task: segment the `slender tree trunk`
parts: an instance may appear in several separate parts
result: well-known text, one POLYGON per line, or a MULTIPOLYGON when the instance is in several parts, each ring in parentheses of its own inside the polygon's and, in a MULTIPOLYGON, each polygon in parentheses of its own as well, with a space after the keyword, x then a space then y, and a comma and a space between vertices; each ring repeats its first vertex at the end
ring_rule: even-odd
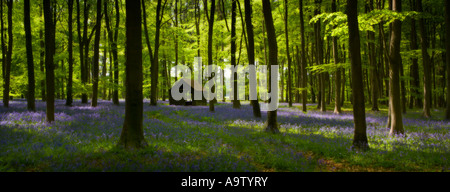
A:
POLYGON ((164 3, 164 7, 162 4, 162 0, 158 0, 157 8, 156 13, 156 22, 155 43, 155 47, 154 45, 155 50, 153 56, 153 60, 151 66, 151 92, 150 105, 155 106, 157 105, 157 91, 158 85, 159 65, 159 60, 158 55, 159 53, 160 35, 161 24, 163 15, 163 10, 165 6, 166 0, 164 3))
POLYGON ((30 14, 30 0, 25 0, 24 3, 24 22, 26 37, 27 62, 28 80, 27 106, 28 110, 35 111, 35 84, 34 67, 34 63, 32 49, 32 37, 31 33, 30 14))
MULTIPOLYGON (((338 66, 336 73, 335 71, 335 106, 334 113, 339 114, 342 112, 341 109, 341 100, 340 96, 341 84, 341 70, 338 66)), ((334 62, 336 65, 340 62, 339 59, 338 50, 338 46, 337 37, 333 37, 333 52, 334 62)), ((332 3, 332 12, 336 12, 336 0, 333 0, 332 3)))
MULTIPOLYGON (((175 22, 175 66, 178 65, 178 56, 179 58, 178 53, 179 55, 178 50, 178 10, 177 6, 178 4, 178 0, 175 0, 175 5, 174 10, 175 20, 174 24, 175 22)), ((177 76, 175 76, 175 81, 177 81, 177 76)), ((169 73, 170 75, 170 70, 169 73)))
MULTIPOLYGON (((420 85, 419 73, 418 58, 413 57, 415 58, 412 58, 411 73, 412 80, 410 82, 412 91, 411 91, 410 108, 412 108, 412 106, 418 107, 422 107, 421 93, 420 90, 421 86, 420 85)), ((410 39, 411 45, 411 50, 417 50, 419 49, 417 43, 417 33, 415 33, 416 29, 416 20, 412 18, 411 23, 411 32, 412 30, 411 37, 411 41, 410 39)), ((416 0, 411 0, 412 11, 416 11, 416 0)))
POLYGON ((353 149, 360 150, 364 151, 369 149, 369 148, 366 130, 365 109, 364 103, 364 93, 362 72, 362 68, 360 46, 360 39, 358 23, 357 14, 357 1, 351 0, 347 0, 347 11, 349 30, 349 48, 351 64, 353 84, 352 86, 353 98, 354 102, 353 109, 355 128, 353 143, 353 149))
POLYGON ((44 10, 45 30, 45 63, 46 77, 47 97, 46 122, 52 122, 55 120, 54 115, 54 110, 55 108, 54 103, 55 85, 54 78, 55 80, 54 68, 54 64, 53 57, 55 50, 55 34, 53 20, 52 16, 53 14, 53 10, 50 4, 50 0, 44 0, 43 3, 44 10))
POLYGON ((1 26, 0 30, 1 36, 0 35, 1 42, 2 60, 2 77, 3 81, 5 81, 5 77, 6 59, 6 48, 4 40, 4 28, 3 11, 3 2, 5 1, 0 1, 0 22, 1 26))
MULTIPOLYGON (((390 48, 390 77, 391 83, 390 87, 391 91, 390 97, 391 113, 391 127, 390 135, 396 135, 404 133, 403 127, 402 114, 401 104, 400 85, 400 78, 399 78, 401 62, 400 48, 401 34, 401 26, 402 24, 400 20, 395 20, 392 25, 391 39, 390 48)), ((393 11, 401 12, 401 0, 393 0, 393 11)))
POLYGON ((118 145, 129 150, 137 149, 145 147, 147 144, 144 137, 143 126, 143 83, 142 60, 141 15, 140 1, 126 1, 126 67, 125 71, 126 75, 126 87, 125 120, 118 145))
MULTIPOLYGON (((322 65, 323 63, 323 43, 321 35, 321 20, 320 20, 314 24, 315 28, 316 46, 316 55, 317 55, 316 59, 317 65, 322 65)), ((323 113, 324 112, 326 111, 325 82, 325 77, 326 73, 322 72, 318 74, 319 84, 319 97, 320 109, 323 113)), ((315 2, 318 6, 321 4, 321 0, 316 0, 315 2)), ((315 13, 316 15, 320 14, 320 10, 316 9, 315 13)))
POLYGON ((116 20, 116 25, 115 25, 113 41, 111 42, 111 46, 114 62, 114 87, 115 85, 113 92, 113 104, 117 105, 121 104, 119 102, 118 85, 119 87, 119 70, 118 53, 118 49, 117 45, 118 39, 118 31, 120 24, 120 17, 119 0, 115 0, 116 20))
POLYGON ((446 44, 445 42, 446 52, 446 59, 447 79, 447 93, 446 103, 447 101, 446 110, 446 119, 449 120, 450 120, 450 3, 449 1, 445 1, 445 25, 446 29, 445 38, 446 44))
MULTIPOLYGON (((263 0, 262 3, 263 10, 264 16, 264 21, 266 26, 267 32, 268 43, 269 51, 269 64, 272 65, 277 65, 278 61, 278 50, 276 36, 275 29, 273 21, 271 5, 270 4, 270 0, 263 0)), ((267 114, 267 118, 266 129, 265 127, 266 132, 275 133, 279 133, 279 130, 277 120, 277 110, 272 110, 274 111, 268 111, 267 114)), ((271 76, 272 73, 270 65, 269 68, 269 82, 268 84, 269 90, 267 91, 271 92, 278 89, 272 87, 270 82, 273 80, 271 76)), ((278 99, 277 96, 279 94, 271 94, 276 98, 270 98, 270 100, 274 99, 278 99)))
POLYGON ((68 3, 69 14, 68 19, 68 31, 69 29, 68 36, 68 51, 69 57, 68 59, 69 75, 68 79, 67 88, 66 106, 72 106, 73 102, 73 93, 72 95, 73 87, 73 23, 73 17, 72 19, 73 11, 73 0, 69 0, 68 3))
MULTIPOLYGON (((105 29, 103 33, 104 41, 103 50, 102 65, 103 63, 102 72, 102 81, 103 87, 102 100, 106 100, 107 96, 106 90, 107 84, 106 74, 107 72, 107 64, 106 66, 107 58, 107 49, 108 43, 107 36, 107 32, 105 29)), ((106 9, 104 12, 105 16, 107 14, 106 9)))
MULTIPOLYGON (((423 59, 424 81, 424 93, 423 116, 427 118, 431 117, 431 109, 430 111, 431 105, 431 74, 430 57, 427 50, 429 42, 428 41, 428 37, 425 25, 425 19, 420 17, 419 22, 419 30, 421 34, 422 40, 422 55, 423 59)), ((422 0, 417 0, 417 8, 418 12, 423 12, 422 4, 422 0)))
MULTIPOLYGON (((211 65, 213 64, 213 60, 212 62, 213 56, 212 52, 213 36, 214 23, 215 11, 215 0, 212 0, 211 3, 211 7, 209 19, 209 25, 208 34, 208 64, 211 65)), ((214 112, 214 100, 211 100, 209 103, 209 110, 210 112, 214 112)), ((212 92, 216 91, 214 90, 214 86, 212 89, 212 92)), ((236 53, 234 52, 232 52, 232 55, 236 53)), ((232 2, 235 4, 235 1, 232 2)), ((206 2, 205 5, 206 6, 207 6, 206 2)), ((236 96, 235 99, 236 100, 237 100, 236 96)), ((233 17, 234 19, 236 18, 234 17, 233 17)), ((211 77, 210 81, 212 79, 211 77)), ((235 104, 232 105, 235 106, 235 104)), ((235 89, 236 91, 236 86, 235 89)))
MULTIPOLYGON (((255 65, 255 57, 254 38, 254 34, 252 20, 252 6, 250 0, 245 0, 244 5, 245 3, 245 17, 246 27, 248 35, 248 44, 247 51, 249 63, 249 65, 255 65)), ((255 117, 259 118, 261 117, 261 113, 260 106, 258 100, 258 99, 254 100, 251 100, 251 104, 253 108, 253 113, 255 117)), ((256 71, 252 72, 251 70, 250 72, 250 76, 249 76, 251 81, 256 82, 256 71)), ((250 91, 249 89, 250 95, 252 91, 255 95, 257 92, 256 85, 252 86, 251 84, 250 86, 250 91)))
POLYGON ((3 97, 3 101, 4 107, 8 108, 9 107, 10 93, 10 76, 12 61, 13 40, 13 35, 12 31, 13 27, 12 21, 13 1, 14 0, 10 0, 5 3, 7 3, 8 11, 7 19, 8 25, 8 45, 6 51, 5 67, 4 74, 4 82, 3 97))
MULTIPOLYGON (((83 47, 82 52, 84 51, 84 53, 80 53, 80 59, 83 60, 81 67, 81 78, 83 86, 85 86, 88 82, 88 69, 87 71, 89 64, 89 50, 88 33, 87 35, 88 30, 89 10, 90 6, 89 5, 88 6, 86 0, 84 3, 84 8, 83 31, 83 35, 82 39, 83 43, 82 42, 83 47)), ((88 96, 86 92, 82 93, 82 97, 81 101, 84 105, 88 103, 88 96)))
POLYGON ((288 26, 288 4, 287 0, 284 0, 284 10, 285 8, 284 17, 284 25, 286 41, 286 51, 288 63, 287 88, 288 106, 291 107, 292 107, 292 86, 291 67, 291 60, 289 43, 288 26))
POLYGON ((93 60, 94 58, 93 65, 93 92, 91 104, 92 107, 96 107, 98 104, 98 100, 97 102, 98 96, 99 75, 99 48, 101 32, 102 9, 102 2, 101 0, 97 0, 97 15, 95 31, 94 50, 94 55, 93 60))
POLYGON ((303 0, 299 0, 300 19, 300 23, 301 43, 301 68, 302 76, 301 74, 302 84, 302 108, 303 112, 307 112, 307 105, 306 107, 307 101, 307 68, 306 54, 305 47, 306 47, 305 42, 305 34, 304 23, 303 4, 303 0))
MULTIPOLYGON (((231 29, 231 65, 234 67, 236 67, 236 18, 237 14, 236 11, 237 5, 236 0, 232 0, 232 4, 231 29)), ((234 76, 233 87, 234 87, 232 91, 233 97, 232 104, 233 102, 233 108, 238 109, 240 108, 240 102, 238 99, 237 79, 237 73, 230 74, 234 76)))
MULTIPOLYGON (((41 74, 45 74, 45 46, 44 37, 44 33, 42 29, 44 27, 40 26, 42 27, 39 27, 39 37, 40 57, 39 66, 41 73, 41 74)), ((42 101, 46 101, 46 85, 45 78, 42 78, 40 81, 41 93, 41 99, 42 101)), ((41 6, 40 9, 40 16, 42 17, 43 8, 41 6)))

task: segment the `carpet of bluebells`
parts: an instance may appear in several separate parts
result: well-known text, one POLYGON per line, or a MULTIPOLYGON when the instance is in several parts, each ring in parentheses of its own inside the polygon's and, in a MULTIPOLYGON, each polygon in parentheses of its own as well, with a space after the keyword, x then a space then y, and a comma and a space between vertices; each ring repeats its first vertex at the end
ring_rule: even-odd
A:
POLYGON ((64 106, 64 100, 56 101, 56 121, 50 125, 45 122, 45 102, 37 102, 37 112, 26 111, 26 101, 22 100, 10 101, 10 108, 6 109, 0 101, 0 171, 170 171, 196 171, 207 172, 240 171, 291 171, 295 172, 312 171, 450 171, 450 122, 406 116, 404 120, 405 135, 389 138, 389 131, 386 127, 386 113, 367 113, 367 132, 371 149, 366 152, 357 152, 351 149, 353 134, 353 116, 349 111, 337 116, 331 112, 323 113, 311 110, 307 113, 300 112, 300 105, 292 108, 282 107, 278 110, 278 117, 281 133, 274 135, 265 133, 263 129, 267 114, 263 112, 263 117, 258 119, 253 117, 251 105, 244 105, 239 109, 233 109, 230 103, 217 103, 215 113, 210 113, 207 106, 171 106, 164 102, 160 102, 157 107, 151 107, 145 101, 144 112, 144 132, 148 146, 141 150, 129 152, 116 147, 122 128, 124 117, 124 103, 116 107, 109 101, 100 101, 98 107, 94 108, 76 101, 73 107, 64 106))

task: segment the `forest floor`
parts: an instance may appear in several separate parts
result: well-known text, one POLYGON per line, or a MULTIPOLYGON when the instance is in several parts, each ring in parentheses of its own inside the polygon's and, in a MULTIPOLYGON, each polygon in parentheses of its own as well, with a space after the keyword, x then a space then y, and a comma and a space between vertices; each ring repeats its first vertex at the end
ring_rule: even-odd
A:
POLYGON ((233 109, 230 103, 216 103, 216 113, 210 113, 207 106, 170 106, 165 102, 160 102, 157 107, 150 107, 147 100, 144 104, 144 132, 148 146, 142 150, 130 152, 115 148, 120 136, 124 118, 124 102, 119 106, 114 106, 110 101, 100 101, 98 107, 94 108, 76 101, 73 107, 66 107, 63 100, 56 101, 56 121, 51 124, 45 123, 45 102, 37 102, 37 112, 27 112, 25 100, 15 100, 10 102, 10 109, 0 107, 0 172, 9 171, 158 171, 243 172, 247 171, 270 172, 349 172, 358 171, 380 172, 395 172, 424 171, 431 172, 450 171, 450 122, 443 120, 443 110, 434 110, 431 119, 420 118, 420 109, 411 110, 403 117, 405 136, 389 137, 389 131, 386 127, 387 111, 384 105, 380 112, 367 111, 367 132, 370 148, 368 152, 356 152, 351 149, 354 127, 350 104, 344 105, 344 114, 336 115, 332 112, 333 106, 328 106, 329 112, 324 113, 317 111, 315 105, 308 105, 308 113, 302 113, 300 104, 288 109, 283 103, 278 110, 278 119, 281 133, 276 135, 265 133, 263 128, 268 115, 263 111, 263 118, 253 118, 251 106, 244 102, 241 109, 233 109))

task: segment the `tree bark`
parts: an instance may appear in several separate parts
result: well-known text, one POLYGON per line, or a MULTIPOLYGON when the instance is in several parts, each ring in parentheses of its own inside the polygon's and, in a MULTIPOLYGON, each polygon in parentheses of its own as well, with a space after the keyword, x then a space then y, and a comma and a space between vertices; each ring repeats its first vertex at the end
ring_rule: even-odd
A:
MULTIPOLYGON (((231 65, 236 68, 236 18, 237 14, 236 11, 237 5, 236 0, 232 0, 232 4, 231 29, 231 65)), ((238 99, 237 79, 237 73, 230 74, 234 76, 233 87, 235 88, 231 91, 233 91, 233 98, 232 102, 233 104, 233 108, 238 109, 240 108, 240 102, 238 99)), ((209 42, 208 40, 208 44, 209 46, 209 42)), ((208 60, 209 62, 209 58, 208 56, 208 60)), ((208 54, 209 56, 209 51, 208 54)))
MULTIPOLYGON (((419 73, 418 58, 413 57, 415 58, 412 58, 412 62, 411 69, 410 69, 412 80, 410 81, 412 92, 411 90, 410 108, 414 107, 412 106, 418 107, 422 107, 421 93, 420 90, 421 86, 420 85, 419 73)), ((411 50, 417 50, 419 49, 417 43, 417 33, 415 33, 416 29, 416 21, 415 19, 411 19, 411 41, 410 39, 411 45, 410 43, 411 50)), ((416 5, 415 0, 411 0, 412 11, 416 11, 416 5)))
MULTIPOLYGON (((271 5, 270 4, 270 0, 262 0, 263 11, 264 15, 264 21, 266 28, 268 41, 269 53, 269 64, 272 65, 277 65, 278 61, 278 50, 276 36, 275 29, 273 21, 271 5)), ((277 110, 272 110, 274 111, 268 111, 267 114, 267 118, 266 129, 265 127, 266 132, 275 133, 279 133, 279 129, 277 121, 277 110)), ((271 68, 269 65, 269 78, 270 76, 268 83, 269 90, 267 91, 271 92, 272 90, 271 83, 270 83, 272 80, 271 76, 272 70, 271 72, 271 68)), ((276 97, 277 94, 272 94, 276 97)), ((272 99, 279 99, 277 98, 269 98, 272 99)))
MULTIPOLYGON (((341 109, 341 100, 340 96, 341 84, 341 69, 338 67, 335 73, 335 106, 334 113, 339 114, 342 112, 341 109)), ((333 52, 334 62, 336 66, 340 61, 339 60, 338 50, 338 46, 337 37, 333 37, 333 52)), ((336 12, 336 0, 332 0, 332 12, 336 12)))
POLYGON ((68 3, 69 14, 68 19, 68 31, 69 29, 68 36, 68 51, 69 56, 68 60, 69 74, 67 86, 66 91, 67 89, 66 106, 72 106, 73 102, 73 92, 72 94, 73 88, 73 23, 73 16, 72 18, 73 12, 73 0, 69 0, 68 3))
POLYGON ((95 32, 94 48, 93 75, 93 92, 91 104, 92 107, 97 107, 98 103, 97 98, 98 100, 98 95, 99 75, 99 48, 101 32, 102 9, 102 2, 101 0, 97 0, 97 14, 95 32))
POLYGON ((47 92, 46 121, 50 123, 55 120, 54 115, 54 111, 55 107, 54 104, 55 84, 54 63, 53 58, 55 50, 55 34, 53 20, 52 16, 53 14, 53 10, 50 4, 50 0, 44 0, 43 3, 44 10, 45 30, 45 59, 46 81, 47 92))
POLYGON ((8 9, 7 21, 8 23, 8 45, 6 49, 5 48, 6 52, 5 58, 6 56, 5 62, 4 79, 3 100, 4 107, 9 108, 10 92, 10 76, 12 61, 13 40, 13 35, 12 31, 13 27, 12 21, 13 1, 14 0, 8 0, 10 1, 6 1, 8 9))
POLYGON ((447 95, 446 99, 447 103, 446 108, 446 119, 449 120, 450 120, 450 3, 449 1, 445 1, 445 25, 446 29, 445 38, 446 44, 445 42, 446 54, 446 59, 447 79, 447 95))
MULTIPOLYGON (((208 64, 211 65, 213 64, 213 56, 212 52, 213 46, 212 48, 213 40, 214 23, 215 11, 215 0, 211 0, 211 7, 209 19, 208 24, 209 22, 208 29, 208 64)), ((209 103, 209 110, 210 112, 214 112, 215 111, 214 106, 214 100, 211 100, 209 103)), ((215 90, 214 86, 211 91, 214 92, 215 90)), ((207 6, 207 3, 205 3, 205 6, 207 6)), ((235 4, 235 1, 232 2, 235 4)), ((232 51, 232 55, 234 54, 232 51)), ((210 81, 212 79, 211 77, 210 81)), ((237 99, 236 96, 235 99, 237 99)), ((235 106, 235 104, 232 105, 235 106)))
POLYGON ((31 32, 30 15, 30 0, 25 0, 24 3, 24 22, 26 37, 27 62, 28 80, 27 106, 28 110, 35 111, 35 83, 34 68, 34 64, 32 48, 32 36, 31 32))
POLYGON ((288 26, 288 4, 287 0, 285 0, 284 3, 284 10, 285 8, 284 17, 284 23, 286 42, 286 50, 288 65, 287 85, 287 89, 288 105, 290 107, 292 107, 292 86, 291 67, 292 64, 291 60, 289 43, 288 26))
POLYGON ((352 76, 353 81, 352 84, 353 100, 354 104, 353 106, 353 110, 355 129, 353 143, 353 149, 358 150, 364 151, 369 149, 369 148, 366 130, 365 109, 363 81, 362 72, 362 68, 360 46, 360 39, 358 22, 357 17, 357 1, 351 0, 347 0, 347 11, 349 31, 349 48, 351 64, 352 76))
POLYGON ((301 43, 301 71, 302 89, 303 87, 302 94, 302 108, 303 112, 307 112, 307 105, 306 107, 307 101, 307 68, 306 54, 305 47, 306 47, 305 42, 305 34, 304 23, 303 4, 303 0, 299 0, 300 19, 300 23, 301 43))
MULTIPOLYGON (((252 20, 252 6, 250 0, 245 0, 244 5, 245 3, 245 17, 246 27, 248 35, 248 44, 247 51, 249 63, 249 65, 255 65, 255 57, 254 38, 254 34, 252 20)), ((258 100, 258 99, 254 100, 251 100, 251 104, 253 108, 253 111, 254 117, 259 118, 261 117, 261 113, 260 106, 258 100)), ((256 86, 252 87, 251 85, 249 91, 255 93, 256 95, 257 91, 256 86)), ((248 77, 250 77, 252 81, 256 82, 256 76, 251 75, 248 77)), ((251 71, 250 74, 253 74, 251 71)), ((256 74, 255 70, 254 74, 256 74)))
MULTIPOLYGON (((425 19, 420 17, 419 22, 419 30, 421 34, 422 40, 422 55, 423 59, 424 81, 424 93, 423 112, 423 116, 427 118, 431 117, 431 109, 430 111, 431 105, 431 87, 432 89, 431 82, 431 74, 430 57, 427 50, 429 44, 428 40, 428 36, 425 25, 425 19)), ((418 12, 423 13, 422 2, 422 0, 417 0, 417 8, 418 12)))
POLYGON ((151 66, 151 90, 150 105, 155 106, 157 105, 157 91, 158 85, 159 65, 159 60, 158 53, 159 55, 160 36, 160 32, 163 14, 163 10, 167 1, 164 2, 164 7, 162 4, 162 0, 158 0, 157 8, 156 13, 156 25, 155 40, 155 44, 154 48, 155 48, 153 56, 153 60, 151 66))
MULTIPOLYGON (((391 83, 390 88, 391 92, 389 100, 391 107, 391 114, 390 135, 396 135, 404 133, 403 127, 401 103, 400 86, 400 67, 402 62, 400 52, 401 30, 401 26, 402 24, 400 20, 395 20, 392 25, 391 37, 390 46, 390 77, 391 83)), ((394 0, 392 5, 393 11, 401 12, 401 0, 394 0)))
POLYGON ((118 145, 129 150, 137 149, 145 147, 147 144, 144 137, 143 126, 143 84, 142 61, 142 43, 141 32, 142 28, 141 21, 141 12, 140 1, 126 1, 126 67, 125 71, 126 75, 126 86, 125 120, 118 145))

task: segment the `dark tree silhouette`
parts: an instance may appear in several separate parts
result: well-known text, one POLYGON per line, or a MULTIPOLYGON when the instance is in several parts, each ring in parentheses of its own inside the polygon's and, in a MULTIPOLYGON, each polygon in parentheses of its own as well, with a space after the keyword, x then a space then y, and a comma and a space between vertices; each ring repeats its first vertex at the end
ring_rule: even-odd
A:
MULTIPOLYGON (((8 0, 6 2, 8 9, 7 21, 8 23, 8 47, 3 50, 7 53, 3 56, 5 57, 4 64, 4 68, 3 73, 4 75, 3 80, 4 78, 3 101, 4 107, 8 108, 9 106, 10 94, 10 80, 11 70, 12 60, 13 40, 13 31, 12 33, 13 27, 12 18, 13 4, 13 0, 8 0)), ((3 40, 3 35, 2 38, 3 40)))
POLYGON ((54 115, 55 106, 54 105, 55 89, 55 85, 54 62, 53 58, 55 50, 55 30, 53 20, 53 10, 51 6, 51 0, 44 0, 43 3, 44 12, 45 30, 45 63, 46 77, 47 97, 46 112, 47 122, 52 122, 55 120, 54 115))
MULTIPOLYGON (((215 8, 215 0, 211 0, 211 7, 209 19, 208 24, 208 54, 208 62, 211 66, 213 64, 212 60, 213 56, 212 52, 213 46, 213 34, 214 26, 215 8)), ((211 100, 209 103, 209 111, 214 112, 214 100, 211 100)), ((214 86, 212 89, 212 92, 214 92, 214 86)), ((205 7, 207 7, 207 3, 205 3, 205 7)), ((207 2, 206 0, 205 2, 207 2)), ((233 2, 235 2, 234 0, 233 2)), ((233 52, 232 53, 233 55, 233 52)), ((234 104, 233 105, 234 107, 234 104)))
POLYGON ((353 110, 355 129, 353 143, 353 147, 355 150, 359 150, 363 151, 369 149, 368 141, 366 131, 365 109, 364 100, 364 93, 361 58, 360 43, 359 26, 357 16, 357 1, 351 0, 347 0, 347 10, 349 33, 349 48, 351 65, 352 77, 353 106, 353 110))
POLYGON ((302 91, 302 108, 303 112, 307 112, 307 105, 306 107, 307 99, 307 72, 306 68, 307 66, 305 46, 305 34, 304 23, 303 4, 303 0, 299 0, 300 19, 300 23, 301 43, 301 71, 302 91))
POLYGON ((144 138, 143 129, 143 83, 142 60, 142 42, 141 31, 142 27, 141 22, 141 10, 140 1, 126 1, 126 70, 125 68, 126 77, 125 120, 118 145, 126 149, 137 149, 147 146, 146 142, 144 138))
MULTIPOLYGON (((263 11, 265 24, 267 32, 268 43, 269 51, 269 64, 272 65, 277 65, 278 63, 278 49, 275 30, 273 21, 271 5, 270 4, 270 0, 263 0, 262 5, 263 3, 263 11)), ((273 110, 275 111, 268 111, 267 114, 266 132, 275 133, 279 133, 279 129, 277 121, 277 110, 273 110)), ((269 65, 269 81, 268 85, 269 89, 268 91, 271 92, 272 90, 271 83, 270 83, 272 80, 271 76, 272 70, 271 72, 271 68, 269 65)), ((269 99, 273 99, 275 98, 271 98, 269 99)), ((274 95, 278 93, 273 94, 274 95)))
POLYGON ((71 106, 73 103, 73 27, 72 22, 73 24, 73 0, 69 0, 68 3, 69 14, 68 19, 68 31, 69 29, 68 36, 68 51, 69 56, 68 60, 69 74, 67 86, 67 91, 66 104, 67 106, 71 106))
POLYGON ((93 91, 91 105, 92 107, 96 107, 98 102, 97 103, 98 96, 99 66, 99 48, 101 32, 102 9, 102 2, 101 0, 97 0, 97 15, 95 29, 94 51, 93 66, 93 91))
MULTIPOLYGON (((425 24, 425 19, 420 17, 419 22, 419 30, 421 34, 422 46, 422 50, 424 77, 424 93, 423 112, 423 116, 429 118, 427 117, 431 117, 431 98, 432 100, 431 91, 432 88, 431 83, 431 65, 430 67, 431 60, 427 50, 429 44, 428 40, 428 36, 425 24)), ((422 0, 417 0, 417 11, 423 13, 422 2, 422 0)))
POLYGON ((446 101, 447 99, 446 114, 446 119, 449 120, 450 120, 450 3, 448 0, 443 2, 445 2, 445 25, 446 29, 445 38, 446 44, 445 42, 446 54, 446 59, 447 77, 447 96, 446 101))
MULTIPOLYGON (((232 0, 232 9, 231 14, 232 12, 231 21, 231 65, 234 67, 236 67, 236 49, 237 51, 236 44, 236 21, 237 11, 236 13, 237 5, 236 0, 232 0)), ((234 84, 233 94, 233 98, 232 102, 233 104, 233 108, 237 108, 236 109, 240 108, 241 105, 239 100, 238 99, 237 79, 237 73, 230 74, 234 76, 233 86, 234 84)))
MULTIPOLYGON (((254 34, 252 22, 252 6, 250 0, 245 0, 244 5, 245 3, 245 18, 246 26, 248 37, 248 44, 247 51, 249 63, 251 65, 255 65, 255 51, 254 34)), ((254 116, 258 118, 261 117, 261 113, 260 106, 258 100, 251 100, 251 104, 253 108, 253 112, 254 116)), ((254 86, 250 86, 250 92, 257 93, 256 85, 254 86)), ((251 75, 250 77, 252 81, 256 82, 256 76, 251 75)), ((250 71, 250 74, 256 74, 256 70, 254 73, 250 71)))
POLYGON ((35 83, 34 68, 34 64, 32 48, 32 36, 31 32, 30 15, 30 2, 29 0, 25 0, 24 3, 24 22, 26 38, 27 61, 28 81, 27 103, 27 106, 28 110, 35 111, 35 83))

